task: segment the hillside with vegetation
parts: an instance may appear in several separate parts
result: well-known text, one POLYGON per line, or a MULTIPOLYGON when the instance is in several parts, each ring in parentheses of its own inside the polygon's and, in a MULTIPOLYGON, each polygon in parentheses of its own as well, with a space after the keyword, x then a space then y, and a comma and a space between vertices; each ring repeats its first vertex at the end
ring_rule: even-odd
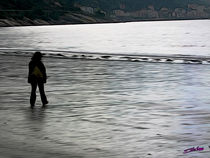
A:
POLYGON ((210 18, 210 0, 84 0, 18 0, 8 0, 6 1, 0 1, 0 26, 9 26, 32 25, 62 24, 97 23, 114 22, 133 21, 150 20, 162 20, 185 19, 205 19, 210 18))

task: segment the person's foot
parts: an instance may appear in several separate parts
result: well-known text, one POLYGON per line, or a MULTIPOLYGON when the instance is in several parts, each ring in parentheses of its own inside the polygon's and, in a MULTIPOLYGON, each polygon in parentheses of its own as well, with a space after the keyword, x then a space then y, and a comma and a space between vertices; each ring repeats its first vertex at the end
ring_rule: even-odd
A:
POLYGON ((35 105, 31 105, 31 107, 30 105, 31 109, 33 109, 35 105))
POLYGON ((47 101, 43 103, 43 107, 44 107, 50 102, 47 101))

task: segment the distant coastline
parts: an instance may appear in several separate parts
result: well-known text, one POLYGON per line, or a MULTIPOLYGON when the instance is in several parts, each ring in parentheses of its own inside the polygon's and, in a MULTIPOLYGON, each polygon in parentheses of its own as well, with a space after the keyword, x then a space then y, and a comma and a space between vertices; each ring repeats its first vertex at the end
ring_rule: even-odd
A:
POLYGON ((152 0, 149 2, 146 0, 139 1, 137 0, 129 1, 131 0, 126 0, 122 2, 118 0, 109 3, 105 0, 100 1, 96 0, 94 4, 91 0, 81 1, 83 0, 58 0, 34 2, 33 0, 25 1, 18 0, 9 2, 0 1, 0 27, 27 26, 53 25, 86 24, 111 23, 129 22, 152 21, 161 21, 184 20, 210 19, 210 2, 205 0, 199 0, 195 1, 183 0, 178 2, 177 0, 164 1, 156 0, 152 0))

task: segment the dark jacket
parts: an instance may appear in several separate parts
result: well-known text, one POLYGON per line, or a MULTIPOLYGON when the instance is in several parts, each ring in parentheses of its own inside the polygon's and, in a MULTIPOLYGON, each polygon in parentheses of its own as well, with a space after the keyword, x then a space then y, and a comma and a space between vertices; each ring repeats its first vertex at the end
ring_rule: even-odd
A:
POLYGON ((35 67, 37 66, 43 75, 43 77, 38 79, 40 80, 38 81, 44 82, 42 83, 46 83, 47 77, 46 73, 46 69, 43 63, 41 62, 43 61, 35 61, 31 60, 29 64, 29 68, 28 79, 28 83, 32 83, 32 82, 37 80, 37 78, 32 74, 34 70, 35 67))

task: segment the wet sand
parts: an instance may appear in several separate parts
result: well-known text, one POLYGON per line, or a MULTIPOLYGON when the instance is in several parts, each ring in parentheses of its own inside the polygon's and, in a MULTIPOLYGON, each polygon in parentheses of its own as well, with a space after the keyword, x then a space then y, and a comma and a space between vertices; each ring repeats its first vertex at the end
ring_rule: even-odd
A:
POLYGON ((30 59, 29 57, 0 55, 0 151, 0 157, 5 158, 31 157, 36 158, 42 157, 63 158, 75 157, 76 158, 133 158, 156 157, 166 158, 187 157, 209 157, 210 153, 208 146, 210 143, 210 125, 209 121, 210 115, 210 74, 208 65, 192 65, 153 63, 143 63, 120 61, 78 60, 51 58, 45 58, 44 62, 47 68, 49 78, 46 87, 46 93, 50 103, 46 108, 42 108, 38 91, 37 94, 37 103, 35 109, 31 110, 29 105, 30 87, 27 83, 27 65, 30 59), (194 151, 183 155, 184 150, 193 147, 204 147, 204 151, 194 151))

